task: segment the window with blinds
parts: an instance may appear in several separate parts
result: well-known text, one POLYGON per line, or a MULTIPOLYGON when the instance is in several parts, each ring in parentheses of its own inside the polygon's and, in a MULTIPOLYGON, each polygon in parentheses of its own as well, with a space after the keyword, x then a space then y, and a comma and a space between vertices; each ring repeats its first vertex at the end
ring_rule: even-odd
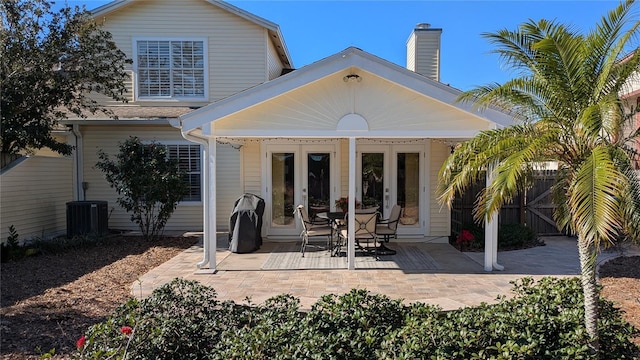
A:
POLYGON ((142 40, 137 42, 137 79, 138 97, 193 98, 205 98, 205 50, 204 41, 176 41, 142 40))
POLYGON ((183 144, 185 145, 167 145, 168 155, 170 159, 178 160, 179 168, 185 175, 185 180, 187 183, 189 190, 187 195, 181 201, 201 201, 201 156, 200 145, 183 144))

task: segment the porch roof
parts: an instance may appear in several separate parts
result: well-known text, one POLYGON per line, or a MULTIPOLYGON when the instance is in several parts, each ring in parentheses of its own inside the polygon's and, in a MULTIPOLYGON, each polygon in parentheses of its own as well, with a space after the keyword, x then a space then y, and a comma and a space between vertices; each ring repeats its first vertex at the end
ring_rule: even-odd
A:
POLYGON ((227 137, 272 137, 277 136, 323 138, 352 137, 401 138, 411 137, 446 138, 470 138, 482 130, 512 125, 514 121, 508 114, 492 109, 481 111, 472 108, 471 104, 455 102, 461 91, 452 87, 430 79, 354 47, 350 48, 273 80, 254 87, 179 117, 183 133, 227 137))

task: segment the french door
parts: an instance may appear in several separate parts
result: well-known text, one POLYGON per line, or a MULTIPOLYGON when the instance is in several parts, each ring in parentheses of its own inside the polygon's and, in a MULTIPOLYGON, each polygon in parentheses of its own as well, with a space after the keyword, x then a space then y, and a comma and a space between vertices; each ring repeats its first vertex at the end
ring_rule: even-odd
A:
POLYGON ((267 163, 265 197, 267 209, 263 223, 267 225, 267 233, 271 236, 298 236, 302 229, 294 213, 297 206, 302 204, 306 207, 308 215, 313 216, 317 213, 331 210, 333 198, 335 199, 337 171, 336 160, 336 146, 332 144, 298 144, 294 145, 280 144, 268 144, 266 148, 267 163))
POLYGON ((394 204, 398 204, 402 209, 398 230, 398 233, 408 235, 420 235, 426 233, 426 220, 425 211, 426 207, 425 178, 425 150, 423 145, 413 145, 363 144, 357 146, 357 163, 356 196, 361 203, 363 207, 378 207, 378 211, 387 219, 394 204))

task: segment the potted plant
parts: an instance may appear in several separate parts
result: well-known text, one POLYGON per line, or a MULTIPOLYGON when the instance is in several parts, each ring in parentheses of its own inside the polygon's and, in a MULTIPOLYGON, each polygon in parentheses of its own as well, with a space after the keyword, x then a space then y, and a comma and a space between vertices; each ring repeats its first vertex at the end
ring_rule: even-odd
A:
POLYGON ((343 213, 346 213, 348 210, 348 197, 342 197, 335 201, 336 210, 337 209, 339 209, 343 211, 343 213))

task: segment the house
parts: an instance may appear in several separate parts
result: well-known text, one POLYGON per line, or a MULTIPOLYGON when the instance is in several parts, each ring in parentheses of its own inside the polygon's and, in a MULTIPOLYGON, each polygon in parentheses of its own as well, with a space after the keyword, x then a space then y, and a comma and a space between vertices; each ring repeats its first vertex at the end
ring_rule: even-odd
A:
MULTIPOLYGON (((133 135, 165 144, 189 175, 190 191, 167 224, 166 230, 204 230, 204 260, 199 266, 215 269, 215 231, 228 231, 228 218, 235 200, 244 193, 254 193, 266 201, 262 235, 268 239, 297 238, 301 232, 292 212, 296 205, 305 204, 311 212, 335 209, 334 201, 344 196, 368 206, 377 206, 385 217, 396 202, 403 207, 399 237, 409 240, 446 242, 450 233, 450 211, 438 203, 435 193, 438 170, 454 145, 484 130, 512 125, 510 116, 490 108, 482 113, 455 101, 460 91, 439 81, 441 30, 421 23, 409 34, 406 69, 353 46, 296 70, 278 25, 218 0, 149 1, 117 0, 93 10, 94 17, 112 34, 115 42, 133 60, 128 104, 115 103, 107 99, 99 99, 119 116, 118 121, 105 118, 69 119, 70 140, 79 145, 74 157, 74 200, 107 200, 110 208, 109 228, 135 229, 127 213, 116 205, 116 194, 94 166, 100 149, 111 155, 118 152, 118 143, 133 135)), ((494 249, 484 264, 487 270, 497 267, 494 249)), ((349 268, 353 267, 353 251, 349 252, 349 268)), ((490 233, 496 227, 486 226, 490 233)))

